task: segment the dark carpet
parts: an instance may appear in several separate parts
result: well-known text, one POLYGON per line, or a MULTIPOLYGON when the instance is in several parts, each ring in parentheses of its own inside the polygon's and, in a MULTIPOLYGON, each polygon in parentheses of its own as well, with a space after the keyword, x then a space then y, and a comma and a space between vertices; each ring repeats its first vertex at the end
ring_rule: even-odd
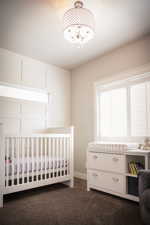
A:
POLYGON ((75 184, 75 188, 72 189, 62 184, 57 184, 46 187, 36 189, 9 195, 5 196, 4 208, 0 209, 0 225, 142 225, 140 218, 138 204, 130 201, 121 199, 110 195, 95 191, 86 192, 85 185, 84 181, 76 180, 75 184))

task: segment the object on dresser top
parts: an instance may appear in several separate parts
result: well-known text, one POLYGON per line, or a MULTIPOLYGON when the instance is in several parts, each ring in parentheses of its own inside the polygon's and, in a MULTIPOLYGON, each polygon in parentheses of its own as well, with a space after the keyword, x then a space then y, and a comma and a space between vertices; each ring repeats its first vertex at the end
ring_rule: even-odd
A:
POLYGON ((137 143, 124 143, 110 142, 112 143, 108 142, 93 142, 88 144, 88 151, 100 152, 109 153, 115 153, 122 154, 129 150, 133 150, 138 149, 139 144, 137 143))
POLYGON ((144 165, 140 162, 132 161, 128 163, 128 165, 129 173, 133 175, 137 175, 140 170, 144 169, 144 165))
POLYGON ((145 137, 144 144, 140 144, 139 146, 139 149, 144 150, 150 150, 150 138, 148 136, 146 139, 145 137))

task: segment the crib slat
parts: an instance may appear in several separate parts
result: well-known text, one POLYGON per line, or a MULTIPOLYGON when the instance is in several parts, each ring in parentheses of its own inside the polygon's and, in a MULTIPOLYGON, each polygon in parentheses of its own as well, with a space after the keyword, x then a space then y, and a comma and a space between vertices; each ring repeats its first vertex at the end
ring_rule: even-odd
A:
POLYGON ((17 185, 19 185, 19 172, 20 168, 19 155, 19 138, 16 138, 16 171, 17 181, 17 185))
POLYGON ((60 146, 59 153, 60 153, 59 155, 60 163, 59 161, 59 166, 60 176, 62 176, 62 164, 63 166, 62 162, 63 164, 62 150, 62 138, 60 138, 59 142, 60 140, 60 143, 59 148, 60 146))
POLYGON ((65 177, 65 170, 66 156, 66 138, 64 138, 64 154, 63 167, 63 174, 65 177))
POLYGON ((64 174, 64 137, 62 140, 62 177, 64 174))
POLYGON ((11 137, 11 149, 10 147, 11 153, 11 164, 12 168, 11 175, 11 187, 13 185, 14 173, 14 160, 13 156, 14 152, 13 140, 11 137))
POLYGON ((56 138, 56 157, 55 161, 56 169, 56 177, 58 177, 58 146, 59 142, 58 144, 58 138, 56 138))
POLYGON ((6 174, 6 188, 8 186, 9 174, 9 167, 10 163, 9 154, 9 140, 7 137, 6 142, 6 155, 5 160, 6 174))
POLYGON ((58 174, 58 140, 56 137, 55 144, 56 142, 55 147, 56 156, 55 159, 55 164, 54 162, 55 166, 55 173, 57 178, 58 174))
POLYGON ((25 170, 25 139, 23 138, 21 138, 22 146, 21 145, 22 157, 22 184, 24 184, 24 180, 25 170))
POLYGON ((40 140, 40 144, 41 158, 41 180, 43 180, 43 138, 41 138, 40 140))
POLYGON ((39 165, 39 140, 40 139, 36 138, 36 144, 35 142, 36 150, 35 148, 36 160, 36 181, 38 181, 38 177, 39 165))
POLYGON ((53 175, 53 179, 55 176, 55 153, 56 155, 55 149, 56 151, 55 146, 55 138, 53 138, 53 143, 52 152, 53 152, 52 159, 52 163, 53 175))
POLYGON ((62 139, 58 138, 58 176, 60 176, 60 166, 61 162, 60 153, 60 140, 62 139))
POLYGON ((63 160, 62 173, 64 177, 64 169, 65 155, 65 138, 63 138, 63 160))
POLYGON ((32 173, 31 171, 32 175, 32 183, 34 180, 34 140, 35 139, 31 138, 31 165, 32 171, 31 169, 32 173))
POLYGON ((15 164, 14 151, 14 140, 15 139, 11 138, 11 142, 12 150, 11 154, 12 162, 12 181, 11 186, 15 185, 14 184, 14 178, 15 168, 15 164))
POLYGON ((66 138, 66 158, 64 163, 65 165, 65 170, 66 174, 64 175, 68 175, 68 169, 67 165, 68 155, 68 138, 66 138))
POLYGON ((26 145, 27 150, 26 148, 27 154, 26 158, 27 156, 27 183, 29 183, 29 177, 30 163, 30 159, 29 161, 30 157, 30 138, 28 137, 26 141, 27 142, 26 145))
POLYGON ((67 165, 66 167, 68 155, 68 138, 66 138, 66 150, 65 148, 66 155, 64 165, 65 163, 65 174, 66 176, 68 171, 67 170, 67 165))
POLYGON ((45 166, 44 170, 45 176, 44 176, 46 180, 47 172, 47 138, 44 138, 44 157, 45 155, 44 159, 45 163, 44 162, 45 166))
POLYGON ((38 137, 37 139, 37 151, 38 153, 37 158, 38 156, 37 165, 37 172, 38 176, 37 177, 37 182, 39 180, 39 176, 40 166, 40 159, 39 161, 40 157, 40 141, 38 137))
POLYGON ((53 178, 53 159, 54 155, 53 150, 53 138, 51 138, 51 174, 53 178))
POLYGON ((52 174, 51 172, 52 176, 52 179, 54 175, 53 172, 53 159, 54 155, 53 150, 53 144, 54 146, 53 141, 54 141, 52 137, 51 140, 51 168, 52 174))
POLYGON ((36 163, 37 165, 37 149, 36 142, 36 138, 33 139, 34 147, 33 146, 34 150, 33 148, 34 162, 34 176, 36 182, 37 174, 37 170, 36 165, 37 167, 36 163))
POLYGON ((67 174, 68 176, 70 172, 69 171, 69 163, 68 163, 70 159, 70 153, 69 155, 70 151, 70 138, 67 138, 67 159, 65 163, 65 164, 67 168, 67 174))
POLYGON ((49 167, 50 161, 49 152, 50 154, 49 149, 49 138, 47 138, 47 179, 49 179, 49 172, 50 174, 49 170, 50 172, 49 167))
POLYGON ((7 187, 8 186, 7 181, 7 173, 8 175, 7 166, 7 140, 5 137, 5 187, 7 187))
POLYGON ((48 138, 48 163, 49 175, 49 179, 51 176, 51 138, 48 138))
POLYGON ((65 170, 67 176, 68 174, 68 169, 67 165, 68 157, 68 138, 66 138, 66 159, 64 163, 65 163, 65 170))
POLYGON ((58 138, 58 144, 59 142, 58 149, 58 161, 59 159, 58 164, 58 176, 62 175, 60 174, 61 172, 61 166, 60 168, 61 164, 61 160, 60 153, 61 142, 61 138, 58 138))
POLYGON ((66 158, 64 163, 65 165, 65 170, 66 174, 64 175, 68 175, 67 165, 68 155, 68 138, 66 138, 66 158))

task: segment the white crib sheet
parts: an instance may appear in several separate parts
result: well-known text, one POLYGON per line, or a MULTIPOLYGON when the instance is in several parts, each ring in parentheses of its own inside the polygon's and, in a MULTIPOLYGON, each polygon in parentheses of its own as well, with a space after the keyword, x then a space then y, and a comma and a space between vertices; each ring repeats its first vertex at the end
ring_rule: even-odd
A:
POLYGON ((8 161, 6 161, 5 168, 5 174, 9 174, 7 175, 11 176, 13 172, 13 174, 16 175, 18 171, 18 165, 19 167, 19 174, 30 172, 34 171, 34 172, 43 170, 58 169, 63 168, 68 166, 68 160, 65 160, 60 158, 56 158, 46 159, 43 157, 43 159, 39 158, 36 158, 36 157, 32 159, 31 157, 29 158, 25 157, 27 158, 17 160, 18 159, 14 159, 14 162, 8 161), (13 165, 14 163, 14 168, 13 168, 12 164, 13 165), (46 169, 45 167, 46 165, 46 169))

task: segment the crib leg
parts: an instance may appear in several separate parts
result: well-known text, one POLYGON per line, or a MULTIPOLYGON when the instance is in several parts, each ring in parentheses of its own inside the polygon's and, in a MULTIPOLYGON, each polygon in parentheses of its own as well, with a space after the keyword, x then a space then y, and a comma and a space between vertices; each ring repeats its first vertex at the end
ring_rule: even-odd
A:
POLYGON ((70 188, 73 188, 74 186, 74 178, 71 179, 69 184, 70 188))
POLYGON ((0 208, 4 207, 3 206, 3 194, 0 194, 0 208))
POLYGON ((87 185, 87 191, 90 191, 90 188, 88 184, 87 185))
POLYGON ((66 185, 70 187, 71 188, 75 187, 74 186, 74 179, 72 177, 72 179, 64 183, 66 185))

